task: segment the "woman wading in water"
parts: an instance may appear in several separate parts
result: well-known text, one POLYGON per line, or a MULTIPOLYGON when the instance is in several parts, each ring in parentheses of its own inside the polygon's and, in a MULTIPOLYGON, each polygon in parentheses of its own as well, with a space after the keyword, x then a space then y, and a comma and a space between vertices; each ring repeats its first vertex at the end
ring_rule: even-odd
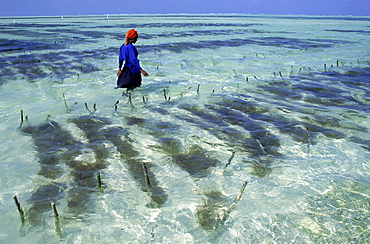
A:
POLYGON ((138 38, 138 32, 132 29, 126 32, 126 36, 125 43, 120 47, 119 60, 119 69, 117 72, 118 79, 117 80, 117 88, 127 88, 127 91, 141 86, 141 80, 142 82, 141 74, 148 76, 149 74, 141 68, 138 58, 138 52, 136 48, 133 44, 135 44, 138 38), (122 69, 123 62, 124 65, 122 69))

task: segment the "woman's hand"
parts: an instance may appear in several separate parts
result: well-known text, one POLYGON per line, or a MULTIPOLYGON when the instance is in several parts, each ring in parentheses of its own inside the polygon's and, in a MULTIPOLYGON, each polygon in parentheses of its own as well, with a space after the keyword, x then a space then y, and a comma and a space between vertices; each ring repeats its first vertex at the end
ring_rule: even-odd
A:
POLYGON ((140 70, 141 74, 143 74, 145 76, 149 76, 149 75, 146 71, 142 70, 140 70))
POLYGON ((116 75, 119 76, 121 72, 120 68, 119 70, 118 70, 116 75))

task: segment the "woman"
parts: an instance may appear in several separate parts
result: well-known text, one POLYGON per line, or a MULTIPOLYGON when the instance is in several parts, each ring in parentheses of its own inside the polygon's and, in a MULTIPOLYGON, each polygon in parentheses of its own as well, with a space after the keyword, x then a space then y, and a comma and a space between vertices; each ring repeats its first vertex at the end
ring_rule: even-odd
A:
POLYGON ((138 38, 138 33, 133 29, 126 32, 126 36, 125 43, 120 47, 119 60, 119 69, 117 73, 118 78, 117 83, 117 88, 122 88, 133 89, 141 86, 141 80, 142 82, 141 74, 148 76, 149 74, 140 67, 139 60, 137 59, 138 55, 138 51, 133 44, 135 44, 138 38), (122 69, 123 62, 125 62, 123 69, 122 69))

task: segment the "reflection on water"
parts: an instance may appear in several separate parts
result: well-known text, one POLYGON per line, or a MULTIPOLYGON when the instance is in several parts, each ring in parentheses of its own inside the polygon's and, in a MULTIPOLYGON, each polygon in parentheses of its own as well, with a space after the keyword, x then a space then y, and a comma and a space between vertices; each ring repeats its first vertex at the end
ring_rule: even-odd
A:
POLYGON ((192 15, 186 16, 167 15, 163 16, 90 16, 61 18, 1 18, 0 88, 2 92, 0 120, 4 140, 0 146, 4 174, 0 176, 0 211, 6 221, 1 223, 0 242, 8 243, 33 242, 95 242, 170 243, 181 240, 187 243, 266 242, 368 242, 369 196, 369 88, 368 17, 348 17, 208 15, 192 15), (123 39, 124 29, 138 28, 140 37, 137 45, 142 65, 152 74, 144 79, 143 86, 127 94, 114 89, 118 49, 123 39), (19 221, 11 196, 17 195, 26 214, 24 224, 19 221), (235 201, 241 185, 246 181, 250 182, 242 198, 235 201), (28 115, 17 130, 21 108, 28 115), (54 217, 51 202, 58 208, 59 217, 54 217), (98 174, 102 176, 103 185, 99 187, 98 174), (95 105, 93 109, 88 108, 87 103, 95 105))

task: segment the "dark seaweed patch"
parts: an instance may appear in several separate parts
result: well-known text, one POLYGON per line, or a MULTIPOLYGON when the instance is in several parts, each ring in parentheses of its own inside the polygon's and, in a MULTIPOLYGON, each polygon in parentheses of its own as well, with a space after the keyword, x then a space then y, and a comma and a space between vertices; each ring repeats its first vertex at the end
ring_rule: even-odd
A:
POLYGON ((50 184, 48 185, 43 185, 39 187, 33 192, 31 198, 27 201, 32 204, 31 208, 28 210, 26 218, 30 221, 32 225, 39 225, 43 224, 45 218, 44 214, 50 210, 51 202, 58 202, 63 197, 64 191, 64 186, 56 184, 50 184))
POLYGON ((151 171, 152 166, 150 163, 146 163, 147 170, 151 185, 148 187, 145 173, 143 169, 143 162, 139 159, 134 157, 139 156, 139 152, 135 150, 130 142, 127 131, 121 128, 117 127, 109 127, 103 131, 104 136, 115 146, 117 150, 120 154, 121 159, 127 164, 128 170, 133 178, 137 183, 141 185, 141 190, 148 192, 152 200, 149 204, 150 207, 159 207, 163 205, 167 199, 167 196, 164 190, 159 186, 154 173, 151 171))
MULTIPOLYGON (((146 124, 145 128, 149 129, 148 133, 154 136, 156 140, 161 144, 155 148, 165 153, 171 160, 175 164, 188 173, 190 177, 203 178, 207 177, 210 173, 209 169, 213 167, 220 166, 221 164, 219 160, 210 156, 208 152, 198 145, 192 145, 186 146, 180 141, 182 140, 176 138, 176 132, 181 126, 167 122, 163 122, 159 121, 149 125, 146 124)), ((220 192, 213 191, 211 192, 204 192, 204 204, 197 207, 195 215, 198 221, 203 228, 208 231, 212 231, 220 228, 227 219, 228 217, 229 211, 228 207, 229 199, 220 192)), ((145 125, 142 122, 141 126, 145 125)), ((163 112, 161 109, 159 112, 163 112)), ((131 116, 129 119, 132 120, 131 116)))
MULTIPOLYGON (((39 175, 51 180, 57 180, 57 178, 61 177, 64 172, 61 166, 79 154, 81 146, 67 131, 63 130, 57 122, 49 121, 39 126, 31 126, 21 127, 22 132, 31 136, 36 147, 37 155, 39 159, 40 167, 39 175)), ((44 218, 42 214, 50 209, 50 202, 57 202, 61 199, 64 187, 66 187, 59 183, 53 183, 51 184, 39 186, 34 192, 29 200, 32 205, 28 212, 28 218, 31 223, 36 225, 41 224, 44 218)))
POLYGON ((237 47, 247 45, 256 45, 267 46, 280 47, 292 49, 300 49, 325 48, 329 48, 336 44, 348 43, 347 41, 337 40, 314 40, 316 39, 309 40, 305 40, 292 38, 278 37, 262 37, 258 38, 252 37, 251 38, 239 39, 230 39, 226 41, 216 40, 207 41, 191 42, 182 42, 170 43, 155 45, 150 45, 140 46, 140 51, 145 53, 146 52, 153 52, 153 50, 161 51, 164 50, 173 52, 180 53, 184 51, 196 49, 216 49, 222 47, 237 47))
POLYGON ((174 22, 164 22, 160 23, 156 23, 138 24, 131 23, 129 24, 123 24, 103 26, 99 27, 100 28, 106 28, 104 29, 112 28, 118 28, 125 29, 132 28, 136 29, 145 28, 163 28, 170 29, 168 28, 180 29, 178 28, 184 29, 186 28, 193 29, 205 27, 229 27, 227 28, 234 27, 245 27, 260 26, 263 24, 249 23, 205 23, 207 22, 202 23, 198 23, 174 22))
POLYGON ((370 31, 360 30, 339 30, 333 29, 331 30, 327 30, 325 31, 333 32, 348 33, 355 33, 366 34, 370 34, 370 31))
POLYGON ((53 121, 51 121, 38 126, 32 126, 22 127, 21 131, 29 135, 31 135, 37 150, 37 155, 40 161, 41 166, 41 170, 39 174, 47 178, 55 179, 61 175, 62 171, 59 165, 61 159, 70 159, 77 153, 76 149, 80 146, 69 133, 61 128, 59 124, 53 121))
POLYGON ((173 162, 185 171, 188 172, 191 176, 199 178, 206 177, 209 173, 208 169, 211 167, 216 167, 219 163, 219 161, 209 156, 205 150, 200 147, 196 145, 192 145, 185 147, 181 141, 175 137, 174 137, 177 130, 180 129, 180 126, 169 122, 157 122, 148 127, 152 130, 147 131, 151 135, 160 143, 160 146, 156 146, 155 148, 167 154, 171 158, 173 162))
MULTIPOLYGON (((314 134, 319 132, 331 138, 343 138, 345 135, 342 133, 330 128, 328 128, 328 124, 325 124, 325 127, 319 126, 320 123, 313 124, 306 122, 290 120, 287 117, 275 115, 271 113, 265 114, 267 113, 250 113, 243 111, 246 106, 247 102, 241 99, 237 101, 240 105, 238 110, 242 111, 243 113, 247 113, 253 120, 257 121, 261 121, 270 123, 277 127, 282 133, 286 133, 292 136, 292 138, 300 142, 308 143, 307 142, 313 143, 312 138, 314 134)), ((315 120, 320 120, 319 118, 315 120)))
POLYGON ((205 194, 206 198, 203 199, 204 202, 205 203, 197 207, 195 215, 198 219, 199 224, 207 231, 214 231, 222 227, 224 223, 227 219, 229 214, 228 210, 225 206, 229 199, 222 195, 222 193, 213 191, 205 194))
POLYGON ((174 163, 175 163, 192 176, 199 178, 206 177, 209 173, 208 169, 215 166, 219 165, 219 161, 207 155, 204 149, 195 145, 188 147, 186 152, 182 152, 181 154, 177 154, 170 155, 174 163))
POLYGON ((57 45, 56 46, 54 42, 44 42, 25 40, 0 39, 0 51, 5 53, 6 52, 13 52, 18 51, 16 52, 23 51, 20 53, 28 53, 34 51, 45 50, 49 50, 62 49, 66 47, 63 45, 57 45))
MULTIPOLYGON (((350 89, 355 89, 359 90, 364 91, 369 94, 370 90, 369 86, 370 76, 370 67, 366 67, 362 68, 351 68, 344 72, 345 73, 334 72, 330 72, 320 73, 321 75, 325 75, 328 79, 334 82, 339 82, 344 85, 350 89)), ((357 102, 361 104, 360 100, 355 102, 357 102)))
POLYGON ((263 177, 267 175, 270 170, 269 167, 273 158, 280 157, 280 155, 277 150, 279 146, 278 141, 274 135, 269 135, 268 131, 251 120, 248 119, 243 115, 229 109, 226 104, 219 104, 219 106, 211 105, 207 106, 209 109, 200 109, 194 106, 182 106, 182 108, 193 113, 198 119, 195 117, 189 117, 184 115, 178 116, 178 118, 193 123, 200 128, 204 129, 218 138, 224 141, 230 147, 238 151, 248 152, 254 160, 246 160, 245 162, 251 164, 255 175, 259 177, 263 177), (246 130, 245 132, 234 129, 233 125, 238 125, 242 127, 246 130), (249 132, 250 136, 246 133, 249 132))
POLYGON ((366 140, 358 137, 351 137, 350 139, 354 142, 360 144, 361 147, 369 151, 370 151, 370 140, 366 140))
MULTIPOLYGON (((94 165, 95 170, 105 168, 105 161, 108 157, 109 151, 104 145, 105 138, 100 131, 103 127, 110 124, 109 120, 105 118, 89 116, 83 116, 69 120, 78 126, 77 127, 81 129, 85 135, 89 142, 88 147, 94 151, 96 161, 94 165)), ((78 163, 73 165, 78 166, 78 163)))
POLYGON ((344 73, 333 72, 313 73, 309 76, 294 77, 292 80, 300 82, 288 88, 293 93, 294 93, 297 99, 304 100, 313 104, 340 107, 348 109, 354 109, 360 111, 364 111, 368 110, 366 104, 358 99, 352 96, 351 92, 355 90, 364 91, 367 93, 370 92, 368 84, 367 86, 370 75, 370 68, 363 68, 361 69, 353 69, 349 70, 344 73), (326 80, 325 84, 336 83, 340 83, 349 89, 347 90, 322 85, 324 78, 326 80), (310 96, 302 96, 309 94, 310 96))
MULTIPOLYGON (((145 39, 167 38, 180 37, 192 37, 197 36, 195 37, 206 36, 227 36, 231 35, 229 33, 224 31, 225 30, 220 30, 214 29, 216 30, 184 30, 180 32, 171 32, 171 31, 155 34, 145 34, 140 35, 140 38, 145 39)), ((237 30, 233 30, 233 35, 246 35, 258 33, 258 34, 265 33, 269 33, 267 32, 262 30, 254 29, 235 29, 237 30)), ((117 35, 116 38, 120 40, 122 39, 122 35, 117 35)))
POLYGON ((6 82, 8 77, 12 74, 17 74, 22 76, 32 83, 39 79, 50 76, 59 78, 60 80, 70 76, 76 76, 76 74, 86 74, 95 72, 101 69, 87 61, 88 58, 100 59, 105 57, 105 52, 101 50, 92 50, 90 51, 68 51, 63 54, 57 53, 34 54, 34 53, 28 51, 23 54, 9 58, 0 57, 0 62, 2 62, 0 73, 1 74, 0 81, 6 82), (77 62, 80 65, 76 65, 77 62))
POLYGON ((216 112, 218 115, 222 116, 222 119, 233 125, 237 125, 243 128, 248 131, 252 138, 246 138, 244 142, 244 146, 250 149, 253 156, 270 155, 276 157, 281 156, 277 149, 280 147, 279 141, 276 136, 272 134, 262 126, 259 122, 254 120, 247 117, 248 114, 245 114, 238 112, 237 104, 235 100, 233 100, 234 106, 233 108, 227 107, 225 103, 221 106, 210 107, 211 110, 216 112))

